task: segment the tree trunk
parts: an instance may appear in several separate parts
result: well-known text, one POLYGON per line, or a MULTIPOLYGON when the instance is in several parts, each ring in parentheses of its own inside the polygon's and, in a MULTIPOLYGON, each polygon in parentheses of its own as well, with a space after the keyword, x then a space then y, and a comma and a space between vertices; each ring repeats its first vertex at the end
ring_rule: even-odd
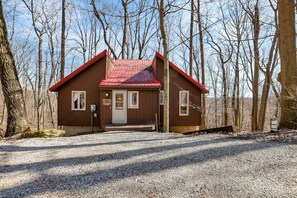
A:
POLYGON ((124 12, 124 26, 123 30, 122 47, 121 51, 122 55, 122 59, 125 59, 126 58, 127 44, 127 35, 128 19, 128 12, 127 7, 128 3, 127 0, 122 0, 122 4, 124 12))
POLYGON ((1 116, 2 114, 1 118, 0 125, 2 125, 4 121, 5 114, 5 110, 6 106, 5 100, 3 100, 2 109, 2 111, 1 116))
POLYGON ((267 103, 270 89, 270 86, 272 82, 271 78, 272 76, 272 74, 276 65, 277 57, 277 49, 276 45, 277 41, 277 36, 275 35, 270 51, 269 56, 268 62, 266 66, 265 77, 264 83, 262 91, 261 102, 259 111, 258 122, 258 129, 261 131, 265 130, 264 129, 265 120, 266 114, 267 103))
POLYGON ((27 116, 25 108, 25 103, 24 101, 22 89, 20 85, 16 70, 15 64, 8 39, 8 37, 5 20, 3 15, 2 2, 0 0, 0 73, 3 92, 5 99, 7 110, 8 117, 7 120, 7 125, 6 132, 5 136, 11 136, 16 133, 20 133, 25 131, 29 129, 29 125, 27 120, 27 116))
MULTIPOLYGON (((201 69, 202 85, 205 86, 205 70, 204 53, 203 35, 201 16, 200 5, 200 0, 197 0, 197 13, 199 36, 200 51, 201 69)), ((200 127, 201 129, 205 129, 206 127, 206 103, 205 96, 203 93, 201 97, 202 102, 201 111, 201 123, 200 127)), ((199 80, 198 78, 197 80, 199 80)), ((198 68, 197 69, 198 71, 198 68)))
POLYGON ((252 19, 253 25, 254 36, 253 40, 254 48, 254 71, 252 87, 253 92, 252 113, 252 131, 257 131, 258 129, 258 122, 257 124, 258 118, 258 96, 259 76, 259 46, 258 42, 259 38, 260 26, 259 14, 258 1, 255 6, 255 12, 252 19))
POLYGON ((159 16, 160 22, 160 28, 162 41, 164 56, 164 103, 163 122, 163 132, 169 132, 169 67, 168 54, 167 37, 165 29, 164 20, 165 17, 164 0, 160 0, 159 16))
POLYGON ((297 76, 296 53, 296 41, 295 20, 295 16, 294 1, 290 0, 278 0, 278 4, 279 30, 280 31, 279 38, 279 45, 281 64, 280 82, 282 87, 281 88, 280 100, 281 114, 279 126, 280 128, 284 128, 297 129, 297 76))
POLYGON ((36 109, 37 123, 37 128, 39 131, 40 127, 40 109, 42 102, 41 96, 42 86, 42 63, 43 59, 42 54, 42 41, 43 43, 42 33, 38 38, 39 42, 38 43, 38 57, 37 74, 37 105, 36 109))
POLYGON ((222 61, 221 65, 222 63, 222 71, 223 87, 223 122, 224 126, 227 126, 228 124, 228 111, 227 113, 228 108, 228 104, 227 87, 227 78, 225 69, 225 65, 222 61))
POLYGON ((239 131, 240 115, 240 104, 239 81, 240 77, 239 62, 240 50, 241 42, 241 38, 240 23, 236 23, 236 34, 237 38, 236 47, 236 51, 235 70, 235 74, 233 91, 232 98, 232 103, 234 118, 233 117, 235 128, 236 126, 239 131))
POLYGON ((61 62, 60 75, 60 79, 64 78, 65 70, 65 28, 66 24, 65 19, 66 1, 67 0, 62 0, 62 19, 61 40, 61 62))
MULTIPOLYGON (((194 16, 194 0, 191 0, 191 10, 190 25, 190 29, 189 46, 189 74, 192 78, 193 77, 193 73, 192 75, 193 69, 193 32, 194 16)), ((199 80, 198 78, 197 80, 199 80)))
POLYGON ((217 92, 215 89, 214 93, 215 107, 215 127, 218 127, 218 101, 217 96, 217 92))

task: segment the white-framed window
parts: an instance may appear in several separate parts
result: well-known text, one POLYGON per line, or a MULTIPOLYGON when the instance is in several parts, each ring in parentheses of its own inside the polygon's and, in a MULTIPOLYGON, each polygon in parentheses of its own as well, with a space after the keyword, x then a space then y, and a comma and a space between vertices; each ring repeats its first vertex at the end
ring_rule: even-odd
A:
POLYGON ((72 91, 72 95, 71 108, 73 110, 86 110, 86 91, 72 91))
POLYGON ((188 116, 189 114, 189 91, 179 91, 179 116, 188 116))
POLYGON ((139 92, 137 91, 128 91, 128 108, 133 109, 138 109, 139 107, 139 92))
POLYGON ((164 90, 161 90, 159 94, 159 101, 160 105, 164 105, 164 90))

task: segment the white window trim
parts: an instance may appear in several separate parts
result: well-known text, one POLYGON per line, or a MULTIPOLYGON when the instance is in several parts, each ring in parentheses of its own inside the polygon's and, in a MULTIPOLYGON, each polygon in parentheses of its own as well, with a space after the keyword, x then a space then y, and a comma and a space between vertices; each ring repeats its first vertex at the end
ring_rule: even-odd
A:
POLYGON ((128 91, 128 109, 138 109, 139 107, 139 91, 128 91), (132 97, 131 97, 133 93, 136 93, 137 95, 137 104, 136 105, 132 105, 132 97))
POLYGON ((160 105, 164 105, 164 90, 160 90, 159 97, 159 101, 160 105), (161 98, 161 93, 163 93, 163 102, 160 101, 162 101, 161 98))
POLYGON ((184 91, 179 91, 179 116, 189 116, 189 91, 183 90, 184 91), (184 115, 181 111, 181 97, 182 93, 187 93, 187 113, 185 114, 184 115))
MULTIPOLYGON (((86 91, 72 91, 71 98, 71 110, 74 111, 85 111, 86 109, 86 91), (83 93, 84 93, 85 103, 84 104, 84 108, 80 109, 79 108, 77 109, 74 108, 73 101, 73 94, 74 92, 83 93)), ((80 101, 80 98, 79 99, 80 101)))

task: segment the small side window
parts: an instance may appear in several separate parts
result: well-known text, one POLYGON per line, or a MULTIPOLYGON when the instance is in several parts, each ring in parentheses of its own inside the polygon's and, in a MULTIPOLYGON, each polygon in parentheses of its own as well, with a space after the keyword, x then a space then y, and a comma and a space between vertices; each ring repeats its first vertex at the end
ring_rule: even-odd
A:
POLYGON ((72 110, 86 110, 86 92, 84 91, 72 91, 72 104, 71 106, 72 110))
POLYGON ((138 109, 139 107, 139 92, 137 91, 128 91, 128 108, 133 109, 138 109))
POLYGON ((160 105, 164 105, 164 90, 161 90, 159 94, 159 101, 160 105))
POLYGON ((189 114, 189 91, 179 91, 179 116, 188 116, 189 114))

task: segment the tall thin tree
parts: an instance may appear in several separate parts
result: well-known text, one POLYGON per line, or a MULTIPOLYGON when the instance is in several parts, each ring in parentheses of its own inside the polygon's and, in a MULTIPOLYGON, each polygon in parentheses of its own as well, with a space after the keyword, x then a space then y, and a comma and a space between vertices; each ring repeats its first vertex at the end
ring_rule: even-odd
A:
POLYGON ((128 18, 128 4, 131 3, 127 0, 122 0, 122 5, 124 12, 124 17, 123 15, 124 20, 123 29, 122 46, 121 52, 122 56, 122 59, 125 59, 126 58, 127 48, 127 40, 128 18))
POLYGON ((259 45, 260 25, 259 13, 259 9, 258 0, 257 0, 255 5, 254 14, 250 14, 250 15, 252 19, 253 27, 254 39, 253 37, 254 57, 254 66, 253 85, 252 83, 253 91, 252 95, 253 93, 252 118, 252 131, 257 131, 258 129, 258 109, 259 91, 258 93, 259 87, 259 68, 260 64, 259 45))
POLYGON ((34 0, 30 0, 29 3, 25 0, 22 0, 25 5, 30 13, 31 14, 32 24, 35 33, 38 39, 38 61, 36 70, 37 70, 36 76, 37 80, 37 94, 35 98, 36 108, 37 124, 37 128, 39 131, 40 127, 40 111, 42 103, 43 103, 41 95, 42 91, 43 67, 42 69, 43 61, 43 36, 45 33, 45 25, 44 21, 40 23, 39 18, 40 20, 40 13, 37 12, 35 8, 35 2, 34 0))
MULTIPOLYGON (((199 35, 200 52, 200 56, 201 66, 200 64, 201 70, 201 79, 202 85, 206 86, 205 85, 205 67, 204 52, 203 33, 202 25, 201 12, 200 0, 197 0, 197 19, 199 35)), ((206 101, 205 96, 206 95, 202 94, 201 116, 201 129, 205 129, 206 127, 206 101)), ((197 79, 198 81, 200 80, 198 79, 197 79)), ((197 69, 198 71, 198 68, 197 69)))
MULTIPOLYGON (((194 76, 192 75, 193 69, 193 34, 194 18, 194 0, 191 0, 190 5, 191 3, 191 8, 190 13, 191 11, 190 24, 190 30, 189 47, 189 74, 192 78, 194 76)), ((199 80, 198 78, 197 80, 199 80)))
POLYGON ((252 23, 253 35, 252 42, 253 40, 253 56, 254 64, 252 80, 252 110, 251 121, 252 131, 257 131, 258 129, 258 110, 259 90, 259 72, 260 62, 259 41, 261 24, 260 23, 260 17, 259 0, 255 1, 254 9, 251 9, 249 0, 246 7, 243 2, 245 2, 246 1, 239 0, 239 2, 244 10, 248 15, 252 23))
POLYGON ((166 34, 164 21, 165 15, 164 0, 160 0, 159 11, 159 19, 161 35, 162 43, 163 47, 164 59, 164 101, 163 123, 163 132, 169 132, 169 70, 168 51, 167 36, 166 34))
POLYGON ((66 24, 65 20, 66 16, 65 17, 66 4, 66 0, 62 0, 62 19, 61 36, 61 62, 60 75, 60 79, 64 78, 65 70, 65 30, 66 24))

